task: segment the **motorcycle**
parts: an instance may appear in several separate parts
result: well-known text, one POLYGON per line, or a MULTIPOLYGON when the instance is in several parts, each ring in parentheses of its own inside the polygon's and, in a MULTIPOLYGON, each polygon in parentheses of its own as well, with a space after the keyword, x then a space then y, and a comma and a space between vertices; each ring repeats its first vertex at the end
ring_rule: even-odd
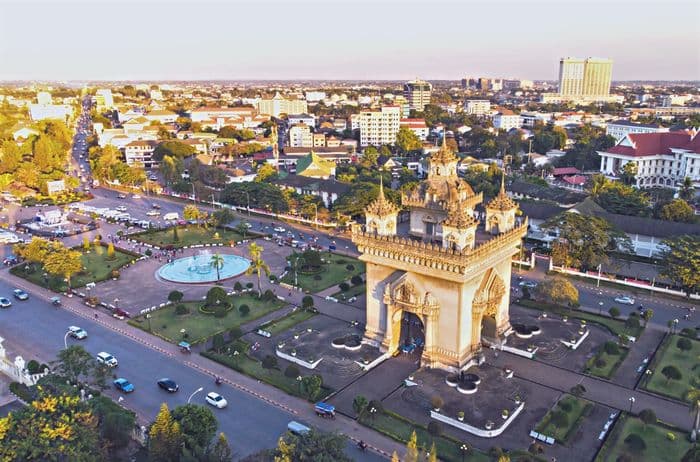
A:
POLYGON ((223 382, 222 378, 217 376, 216 378, 215 376, 215 384, 218 386, 222 384, 223 382))
POLYGON ((363 441, 359 441, 357 444, 358 448, 362 451, 365 451, 367 447, 367 444, 363 441))

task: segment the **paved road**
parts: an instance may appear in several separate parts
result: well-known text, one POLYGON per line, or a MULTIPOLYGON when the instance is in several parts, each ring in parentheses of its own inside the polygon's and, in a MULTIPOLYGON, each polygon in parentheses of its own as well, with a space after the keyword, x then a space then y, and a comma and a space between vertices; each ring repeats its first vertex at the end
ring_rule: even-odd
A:
MULTIPOLYGON (((97 322, 77 315, 63 308, 55 308, 33 293, 28 302, 13 301, 13 306, 1 312, 0 334, 10 354, 21 354, 28 360, 34 358, 47 362, 53 359, 58 351, 64 347, 64 336, 68 325, 78 325, 88 332, 88 338, 82 341, 67 339, 69 344, 78 343, 94 354, 104 350, 113 354, 120 363, 115 373, 128 379, 135 385, 136 390, 132 394, 122 395, 111 389, 106 393, 113 398, 124 397, 123 404, 136 412, 142 422, 152 421, 163 401, 172 407, 186 403, 188 396, 201 386, 205 389, 193 398, 192 402, 204 404, 204 393, 215 390, 227 398, 230 406, 223 410, 213 409, 219 421, 219 430, 225 432, 239 458, 261 449, 275 446, 278 438, 285 431, 287 422, 293 419, 308 423, 314 422, 257 398, 233 385, 233 381, 218 387, 213 382, 212 376, 185 364, 183 358, 150 348, 106 326, 102 316, 97 322), (180 392, 169 394, 157 388, 155 381, 162 377, 172 378, 180 384, 180 392)), ((353 444, 349 442, 347 453, 356 460, 384 460, 374 453, 359 453, 353 444)), ((0 294, 8 296, 13 288, 4 279, 0 281, 0 294)))

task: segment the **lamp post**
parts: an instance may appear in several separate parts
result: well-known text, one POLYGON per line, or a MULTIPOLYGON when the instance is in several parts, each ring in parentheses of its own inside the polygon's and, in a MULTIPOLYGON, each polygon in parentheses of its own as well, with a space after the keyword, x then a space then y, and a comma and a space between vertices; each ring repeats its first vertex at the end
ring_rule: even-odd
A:
POLYGON ((675 331, 679 322, 679 319, 677 318, 676 317, 673 321, 673 325, 672 334, 675 331))
POLYGON ((193 202, 196 202, 196 198, 195 185, 193 180, 191 184, 192 186, 192 198, 193 202))
POLYGON ((301 377, 300 375, 296 377, 296 380, 298 384, 298 390, 299 394, 301 394, 301 390, 302 376, 301 377))
POLYGON ((596 287, 599 288, 600 286, 600 281, 602 269, 602 263, 598 265, 598 277, 596 287))
POLYGON ((465 460, 465 457, 466 455, 469 450, 469 446, 465 443, 464 443, 460 446, 460 450, 462 454, 462 462, 466 461, 465 460))
POLYGON ((318 228, 318 204, 314 203, 313 205, 315 209, 315 213, 314 226, 316 228, 318 228))
POLYGON ((601 301, 599 303, 599 315, 603 314, 602 313, 602 310, 604 303, 605 302, 601 301))
POLYGON ((246 191, 245 192, 247 199, 247 206, 248 216, 250 216, 251 215, 250 210, 250 202, 249 193, 250 192, 246 191))
POLYGON ((65 334, 64 337, 64 349, 67 349, 67 339, 71 332, 69 329, 65 334))
POLYGON ((120 307, 118 306, 120 299, 118 298, 116 298, 114 299, 115 309, 117 309, 120 307))
POLYGON ((151 314, 149 313, 147 313, 146 316, 145 316, 148 322, 148 329, 150 333, 152 331, 151 324, 151 314))
POLYGON ((196 390, 188 397, 187 404, 190 404, 191 400, 195 395, 203 390, 203 387, 200 387, 196 390))
POLYGON ((633 406, 636 400, 635 397, 630 397, 628 400, 630 404, 629 412, 632 413, 633 406))
POLYGON ((299 259, 304 259, 300 256, 297 256, 295 260, 294 270, 295 272, 295 279, 294 286, 297 287, 298 285, 298 263, 299 259))

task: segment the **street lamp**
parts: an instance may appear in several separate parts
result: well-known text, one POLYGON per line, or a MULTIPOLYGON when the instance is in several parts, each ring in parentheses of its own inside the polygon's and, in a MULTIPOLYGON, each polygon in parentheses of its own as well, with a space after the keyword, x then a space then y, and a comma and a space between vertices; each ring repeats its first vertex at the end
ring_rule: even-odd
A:
POLYGON ((602 313, 602 310, 604 303, 605 302, 601 301, 599 303, 599 315, 603 314, 602 313))
POLYGON ((315 203, 311 205, 313 205, 315 209, 315 214, 314 227, 317 228, 318 228, 318 204, 315 203))
POLYGON ((200 387, 192 393, 189 397, 187 401, 187 404, 190 404, 191 400, 195 395, 203 390, 203 387, 200 387))
POLYGON ((632 413, 632 409, 634 404, 636 400, 635 397, 630 397, 628 400, 630 404, 630 407, 629 412, 632 413))
POLYGON ((148 329, 150 333, 152 331, 151 324, 151 314, 149 313, 147 313, 146 316, 145 316, 148 322, 148 329))
POLYGON ((71 332, 69 329, 65 334, 64 337, 64 349, 67 349, 67 339, 71 332))
POLYGON ((673 327, 672 334, 673 332, 677 328, 678 322, 679 324, 679 319, 677 318, 676 317, 673 321, 673 327))
POLYGON ((297 256, 295 260, 294 270, 295 272, 295 279, 294 286, 297 287, 298 285, 298 263, 299 259, 304 259, 300 256, 297 256))
POLYGON ((465 457, 467 453, 469 450, 469 446, 465 443, 461 445, 460 448, 462 455, 462 462, 466 461, 465 460, 465 457))
POLYGON ((602 267, 602 263, 598 265, 598 276, 597 283, 596 287, 599 288, 600 286, 600 282, 602 267))
POLYGON ((250 210, 250 202, 249 193, 250 192, 246 191, 245 192, 247 199, 247 206, 248 216, 250 216, 251 215, 250 210))
POLYGON ((119 308, 118 304, 120 300, 119 298, 116 298, 114 299, 115 309, 118 309, 119 308))
POLYGON ((302 375, 301 377, 300 375, 296 377, 296 381, 298 382, 298 390, 301 395, 301 391, 302 375))

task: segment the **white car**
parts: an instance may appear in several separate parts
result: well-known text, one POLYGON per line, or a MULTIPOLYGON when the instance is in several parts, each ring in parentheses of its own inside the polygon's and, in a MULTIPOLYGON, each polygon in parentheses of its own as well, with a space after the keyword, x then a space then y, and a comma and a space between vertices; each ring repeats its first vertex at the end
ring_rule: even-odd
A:
POLYGON ((106 352, 99 352, 96 357, 96 361, 99 363, 104 364, 110 367, 116 367, 118 366, 118 362, 116 358, 112 355, 106 352))
POLYGON ((636 301, 632 298, 628 296, 619 296, 614 299, 614 301, 618 303, 630 305, 634 305, 636 301))
POLYGON ((116 210, 122 212, 126 212, 128 210, 126 206, 122 205, 116 207, 116 210))
POLYGON ((221 409, 227 406, 227 400, 217 393, 211 392, 206 395, 205 401, 209 404, 220 409, 221 409))
POLYGON ((68 329, 69 333, 70 331, 70 336, 76 339, 81 340, 87 338, 88 334, 85 330, 77 326, 70 326, 68 329))
POLYGON ((134 199, 141 199, 141 196, 137 194, 132 194, 131 198, 134 199))
POLYGON ((160 214, 161 213, 157 210, 151 210, 146 213, 147 216, 159 216, 160 214))
POLYGON ((286 230, 284 228, 280 227, 275 227, 274 230, 275 231, 279 233, 284 233, 286 230))

